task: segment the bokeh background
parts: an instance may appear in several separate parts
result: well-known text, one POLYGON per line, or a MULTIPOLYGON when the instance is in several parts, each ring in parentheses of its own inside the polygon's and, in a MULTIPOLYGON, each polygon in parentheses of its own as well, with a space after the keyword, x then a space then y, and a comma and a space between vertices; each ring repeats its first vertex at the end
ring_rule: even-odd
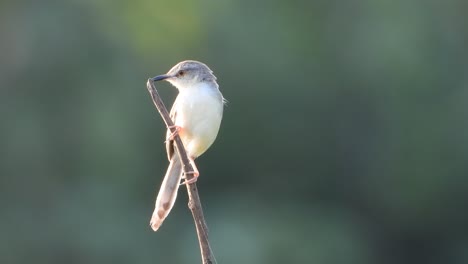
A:
MULTIPOLYGON (((175 208, 159 231, 154 234, 148 226, 157 190, 167 165, 164 145, 165 129, 145 87, 147 78, 164 73, 180 60, 193 59, 205 62, 216 72, 222 92, 228 101, 220 134, 211 149, 197 161, 202 175, 198 183, 218 263, 325 263, 329 264, 418 263, 468 263, 468 15, 468 2, 461 0, 432 1, 414 0, 374 1, 265 1, 201 1, 107 0, 44 1, 1 1, 0 6, 0 263, 199 263, 199 250, 184 188, 180 192, 175 208)), ((176 96, 176 90, 166 83, 157 86, 169 107, 176 96)))

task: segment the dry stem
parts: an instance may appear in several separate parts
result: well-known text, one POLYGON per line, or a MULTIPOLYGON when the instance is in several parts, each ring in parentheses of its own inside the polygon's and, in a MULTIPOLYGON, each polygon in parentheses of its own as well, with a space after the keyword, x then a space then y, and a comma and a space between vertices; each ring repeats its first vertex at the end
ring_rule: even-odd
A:
MULTIPOLYGON (((192 213, 196 229, 201 252, 202 262, 204 264, 211 264, 216 262, 208 240, 208 231, 202 208, 198 190, 195 182, 190 184, 186 184, 189 200, 188 206, 192 213)), ((164 104, 157 91, 154 83, 151 78, 147 80, 147 88, 151 95, 153 101, 167 127, 171 130, 171 134, 176 129, 164 104)), ((176 150, 182 162, 184 175, 186 176, 186 181, 190 181, 194 177, 192 173, 193 169, 179 135, 175 135, 174 139, 176 150)))

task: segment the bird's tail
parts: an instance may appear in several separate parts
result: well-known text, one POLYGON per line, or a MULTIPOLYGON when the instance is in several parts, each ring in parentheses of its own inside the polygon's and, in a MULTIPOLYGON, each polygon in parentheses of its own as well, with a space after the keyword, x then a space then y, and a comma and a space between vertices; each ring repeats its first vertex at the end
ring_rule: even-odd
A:
POLYGON ((182 174, 182 167, 180 159, 176 153, 172 157, 167 171, 161 186, 156 200, 155 207, 150 223, 151 228, 155 231, 157 231, 171 210, 173 206, 177 196, 177 192, 179 187, 182 174))

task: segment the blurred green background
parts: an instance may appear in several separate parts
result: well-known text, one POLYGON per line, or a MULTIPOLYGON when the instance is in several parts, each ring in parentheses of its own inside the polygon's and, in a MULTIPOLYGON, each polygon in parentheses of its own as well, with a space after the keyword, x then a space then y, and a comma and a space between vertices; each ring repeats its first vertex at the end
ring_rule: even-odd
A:
MULTIPOLYGON (((218 139, 209 151, 198 160, 201 177, 198 184, 210 231, 212 246, 219 263, 325 263, 329 264, 418 263, 468 263, 468 16, 468 2, 463 0, 433 1, 414 0, 378 1, 246 1, 155 1, 147 0, 125 1, 1 1, 0 6, 0 174, 0 263, 200 263, 199 250, 184 188, 180 192, 175 208, 157 234, 150 231, 149 222, 158 188, 168 164, 164 146, 165 129, 145 87, 147 78, 164 73, 180 60, 188 59, 200 60, 213 68, 228 104, 218 139)), ((169 107, 177 91, 166 83, 157 86, 169 107)))

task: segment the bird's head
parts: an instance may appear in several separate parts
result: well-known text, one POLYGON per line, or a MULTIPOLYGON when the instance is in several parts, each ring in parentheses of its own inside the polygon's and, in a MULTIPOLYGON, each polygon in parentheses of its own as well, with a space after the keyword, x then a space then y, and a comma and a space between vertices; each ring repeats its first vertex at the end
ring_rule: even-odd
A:
POLYGON ((157 76, 151 79, 154 81, 166 80, 175 86, 176 88, 181 89, 203 82, 215 82, 216 78, 211 70, 203 63, 196 61, 191 60, 187 60, 179 63, 169 70, 167 74, 157 76))

